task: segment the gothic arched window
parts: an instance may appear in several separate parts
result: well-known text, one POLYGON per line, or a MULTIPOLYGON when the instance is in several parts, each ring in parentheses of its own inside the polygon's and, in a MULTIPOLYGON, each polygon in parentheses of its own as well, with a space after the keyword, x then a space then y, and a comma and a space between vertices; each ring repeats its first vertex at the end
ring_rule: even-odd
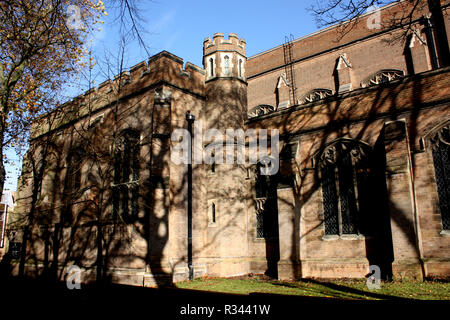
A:
POLYGON ((125 130, 117 140, 115 148, 114 159, 114 177, 113 200, 113 209, 115 217, 121 217, 126 223, 137 217, 139 208, 138 203, 139 165, 140 139, 137 132, 130 130, 125 130))
POLYGON ((224 58, 224 71, 225 75, 229 75, 230 73, 230 59, 228 55, 225 55, 224 58))
POLYGON ((370 172, 368 161, 370 149, 367 145, 352 140, 340 139, 324 149, 319 156, 318 161, 318 167, 322 188, 325 235, 333 235, 360 234, 360 221, 362 221, 362 209, 369 198, 370 184, 369 180, 370 172))
POLYGON ((239 72, 238 71, 239 77, 243 78, 242 77, 242 59, 240 59, 239 62, 238 66, 239 72))
POLYGON ((213 58, 211 58, 209 59, 210 69, 210 77, 213 77, 214 75, 214 62, 213 58))
POLYGON ((277 221, 276 187, 271 176, 261 174, 261 168, 262 164, 258 163, 255 168, 255 186, 256 226, 255 225, 256 233, 256 238, 272 238, 277 237, 277 230, 278 226, 277 221))
POLYGON ((73 206, 76 202, 79 197, 81 187, 82 167, 83 160, 85 153, 82 148, 76 148, 71 151, 68 154, 66 162, 66 174, 64 182, 64 217, 65 223, 70 223, 73 218, 73 206))
POLYGON ((431 144, 436 180, 438 195, 439 205, 441 213, 442 225, 443 230, 450 230, 450 121, 447 125, 434 132, 430 139, 431 144))

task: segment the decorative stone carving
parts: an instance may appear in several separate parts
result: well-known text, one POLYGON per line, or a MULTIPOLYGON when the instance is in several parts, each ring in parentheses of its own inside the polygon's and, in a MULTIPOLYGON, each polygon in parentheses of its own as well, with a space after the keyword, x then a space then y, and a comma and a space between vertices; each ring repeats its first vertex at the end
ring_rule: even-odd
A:
POLYGON ((341 53, 338 59, 337 66, 337 70, 343 69, 346 68, 351 68, 352 66, 347 57, 346 53, 341 53))
POLYGON ((411 48, 415 47, 416 42, 418 42, 419 45, 423 45, 426 46, 427 44, 424 38, 420 35, 420 31, 414 28, 410 39, 409 46, 411 48))
POLYGON ((158 103, 163 103, 171 101, 172 95, 171 91, 164 89, 162 89, 160 88, 155 90, 155 102, 158 103))
POLYGON ((361 87, 364 88, 385 83, 404 77, 404 72, 401 70, 390 69, 386 69, 380 71, 368 78, 364 81, 361 83, 361 87))
POLYGON ((265 208, 265 205, 267 198, 256 198, 255 201, 255 208, 257 213, 260 213, 264 212, 265 208))
POLYGON ((441 128, 433 134, 430 138, 430 142, 433 149, 433 150, 437 148, 441 142, 442 143, 448 145, 450 145, 450 123, 447 124, 447 125, 441 128))
POLYGON ((298 102, 300 105, 317 101, 324 99, 333 95, 333 91, 329 89, 324 89, 318 88, 320 89, 314 89, 310 91, 301 98, 300 98, 298 102))
POLYGON ((335 73, 335 77, 337 77, 337 81, 339 85, 338 89, 338 93, 340 94, 346 92, 351 91, 353 86, 352 83, 352 66, 346 54, 347 53, 341 53, 337 61, 335 73))
POLYGON ((325 148, 320 155, 318 159, 318 164, 320 168, 328 164, 336 164, 338 159, 341 154, 346 153, 350 154, 353 163, 358 163, 363 160, 367 159, 370 147, 352 140, 339 139, 325 148))
POLYGON ((264 115, 275 111, 275 107, 270 105, 258 105, 250 110, 248 113, 248 118, 252 118, 264 115))

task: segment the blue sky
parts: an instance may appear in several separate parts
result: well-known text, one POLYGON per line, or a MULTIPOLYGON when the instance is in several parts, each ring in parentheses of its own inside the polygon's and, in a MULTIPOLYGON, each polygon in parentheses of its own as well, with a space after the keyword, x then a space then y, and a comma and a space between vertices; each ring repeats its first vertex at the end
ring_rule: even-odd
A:
MULTIPOLYGON (((143 1, 144 16, 147 21, 145 40, 149 47, 151 55, 166 50, 184 59, 202 67, 202 45, 204 38, 211 36, 216 32, 235 33, 247 41, 247 57, 282 44, 286 36, 292 35, 297 38, 317 30, 312 14, 306 10, 315 1, 311 0, 301 1, 240 1, 231 0, 223 1, 192 1, 158 0, 156 1, 143 1)), ((105 27, 100 34, 93 51, 102 51, 105 46, 111 49, 117 48, 117 41, 113 41, 115 28, 106 21, 105 27)), ((133 46, 127 52, 126 66, 129 67, 145 59, 146 55, 145 51, 133 46)))
MULTIPOLYGON (((148 32, 142 35, 149 48, 150 55, 166 50, 184 59, 184 62, 190 62, 202 67, 202 50, 203 40, 217 32, 223 32, 227 38, 228 33, 235 33, 246 40, 247 56, 251 56, 279 45, 285 41, 285 36, 292 34, 295 39, 318 30, 311 12, 306 10, 315 2, 314 0, 296 1, 239 1, 233 0, 219 1, 143 0, 141 5, 146 23, 143 28, 148 32)), ((113 10, 107 6, 106 10, 111 12, 104 18, 105 22, 102 26, 102 30, 97 33, 93 40, 91 49, 95 57, 103 57, 105 50, 117 55, 118 48, 117 23, 112 22, 113 10)), ((14 165, 6 164, 7 178, 5 182, 5 189, 16 190, 17 178, 20 173, 21 161, 11 150, 6 153, 14 165)), ((126 69, 148 58, 146 52, 134 43, 127 48, 125 66, 126 69)), ((85 91, 86 83, 82 84, 76 89, 71 89, 66 92, 67 97, 73 97, 85 91)), ((95 77, 95 83, 98 84, 107 79, 101 73, 95 77)))

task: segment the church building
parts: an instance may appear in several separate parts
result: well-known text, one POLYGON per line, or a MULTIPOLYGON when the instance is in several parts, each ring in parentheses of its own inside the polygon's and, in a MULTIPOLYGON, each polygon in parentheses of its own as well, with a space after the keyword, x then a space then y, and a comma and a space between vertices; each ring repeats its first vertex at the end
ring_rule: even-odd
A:
POLYGON ((22 250, 14 259, 14 272, 34 276, 51 276, 64 281, 70 266, 77 265, 85 282, 98 279, 140 286, 155 286, 202 276, 226 277, 250 274, 263 274, 280 279, 323 278, 363 278, 372 270, 378 270, 383 279, 450 277, 450 15, 449 1, 441 1, 441 8, 429 8, 425 0, 417 7, 407 25, 393 27, 390 22, 412 8, 406 0, 366 14, 358 20, 327 28, 298 39, 286 38, 285 43, 250 57, 246 57, 246 41, 235 34, 216 33, 203 41, 203 68, 164 51, 126 70, 38 119, 32 126, 29 151, 25 154, 14 213, 9 219, 9 228, 17 231, 9 243, 20 243, 22 250), (252 156, 250 132, 255 132, 277 159, 277 171, 263 174, 268 162, 237 161, 238 150, 244 150, 246 160, 252 156), (214 138, 220 133, 225 136, 227 132, 244 133, 245 140, 232 136, 234 162, 221 161, 224 144, 214 138), (179 145, 188 140, 188 161, 176 161, 179 145), (181 129, 190 134, 173 135, 181 129))

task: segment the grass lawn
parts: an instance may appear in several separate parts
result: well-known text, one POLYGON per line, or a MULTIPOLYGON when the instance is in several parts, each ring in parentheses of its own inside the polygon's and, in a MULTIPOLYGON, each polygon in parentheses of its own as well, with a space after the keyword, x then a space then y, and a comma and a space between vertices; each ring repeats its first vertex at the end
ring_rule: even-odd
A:
POLYGON ((329 281, 317 280, 283 281, 272 280, 261 276, 255 276, 251 277, 227 278, 201 278, 185 282, 177 283, 176 287, 186 289, 240 294, 261 293, 279 294, 341 299, 358 299, 369 300, 400 299, 439 300, 450 300, 450 283, 446 282, 432 281, 421 282, 417 281, 397 281, 389 283, 381 283, 381 288, 369 290, 366 285, 366 280, 339 280, 329 281))

